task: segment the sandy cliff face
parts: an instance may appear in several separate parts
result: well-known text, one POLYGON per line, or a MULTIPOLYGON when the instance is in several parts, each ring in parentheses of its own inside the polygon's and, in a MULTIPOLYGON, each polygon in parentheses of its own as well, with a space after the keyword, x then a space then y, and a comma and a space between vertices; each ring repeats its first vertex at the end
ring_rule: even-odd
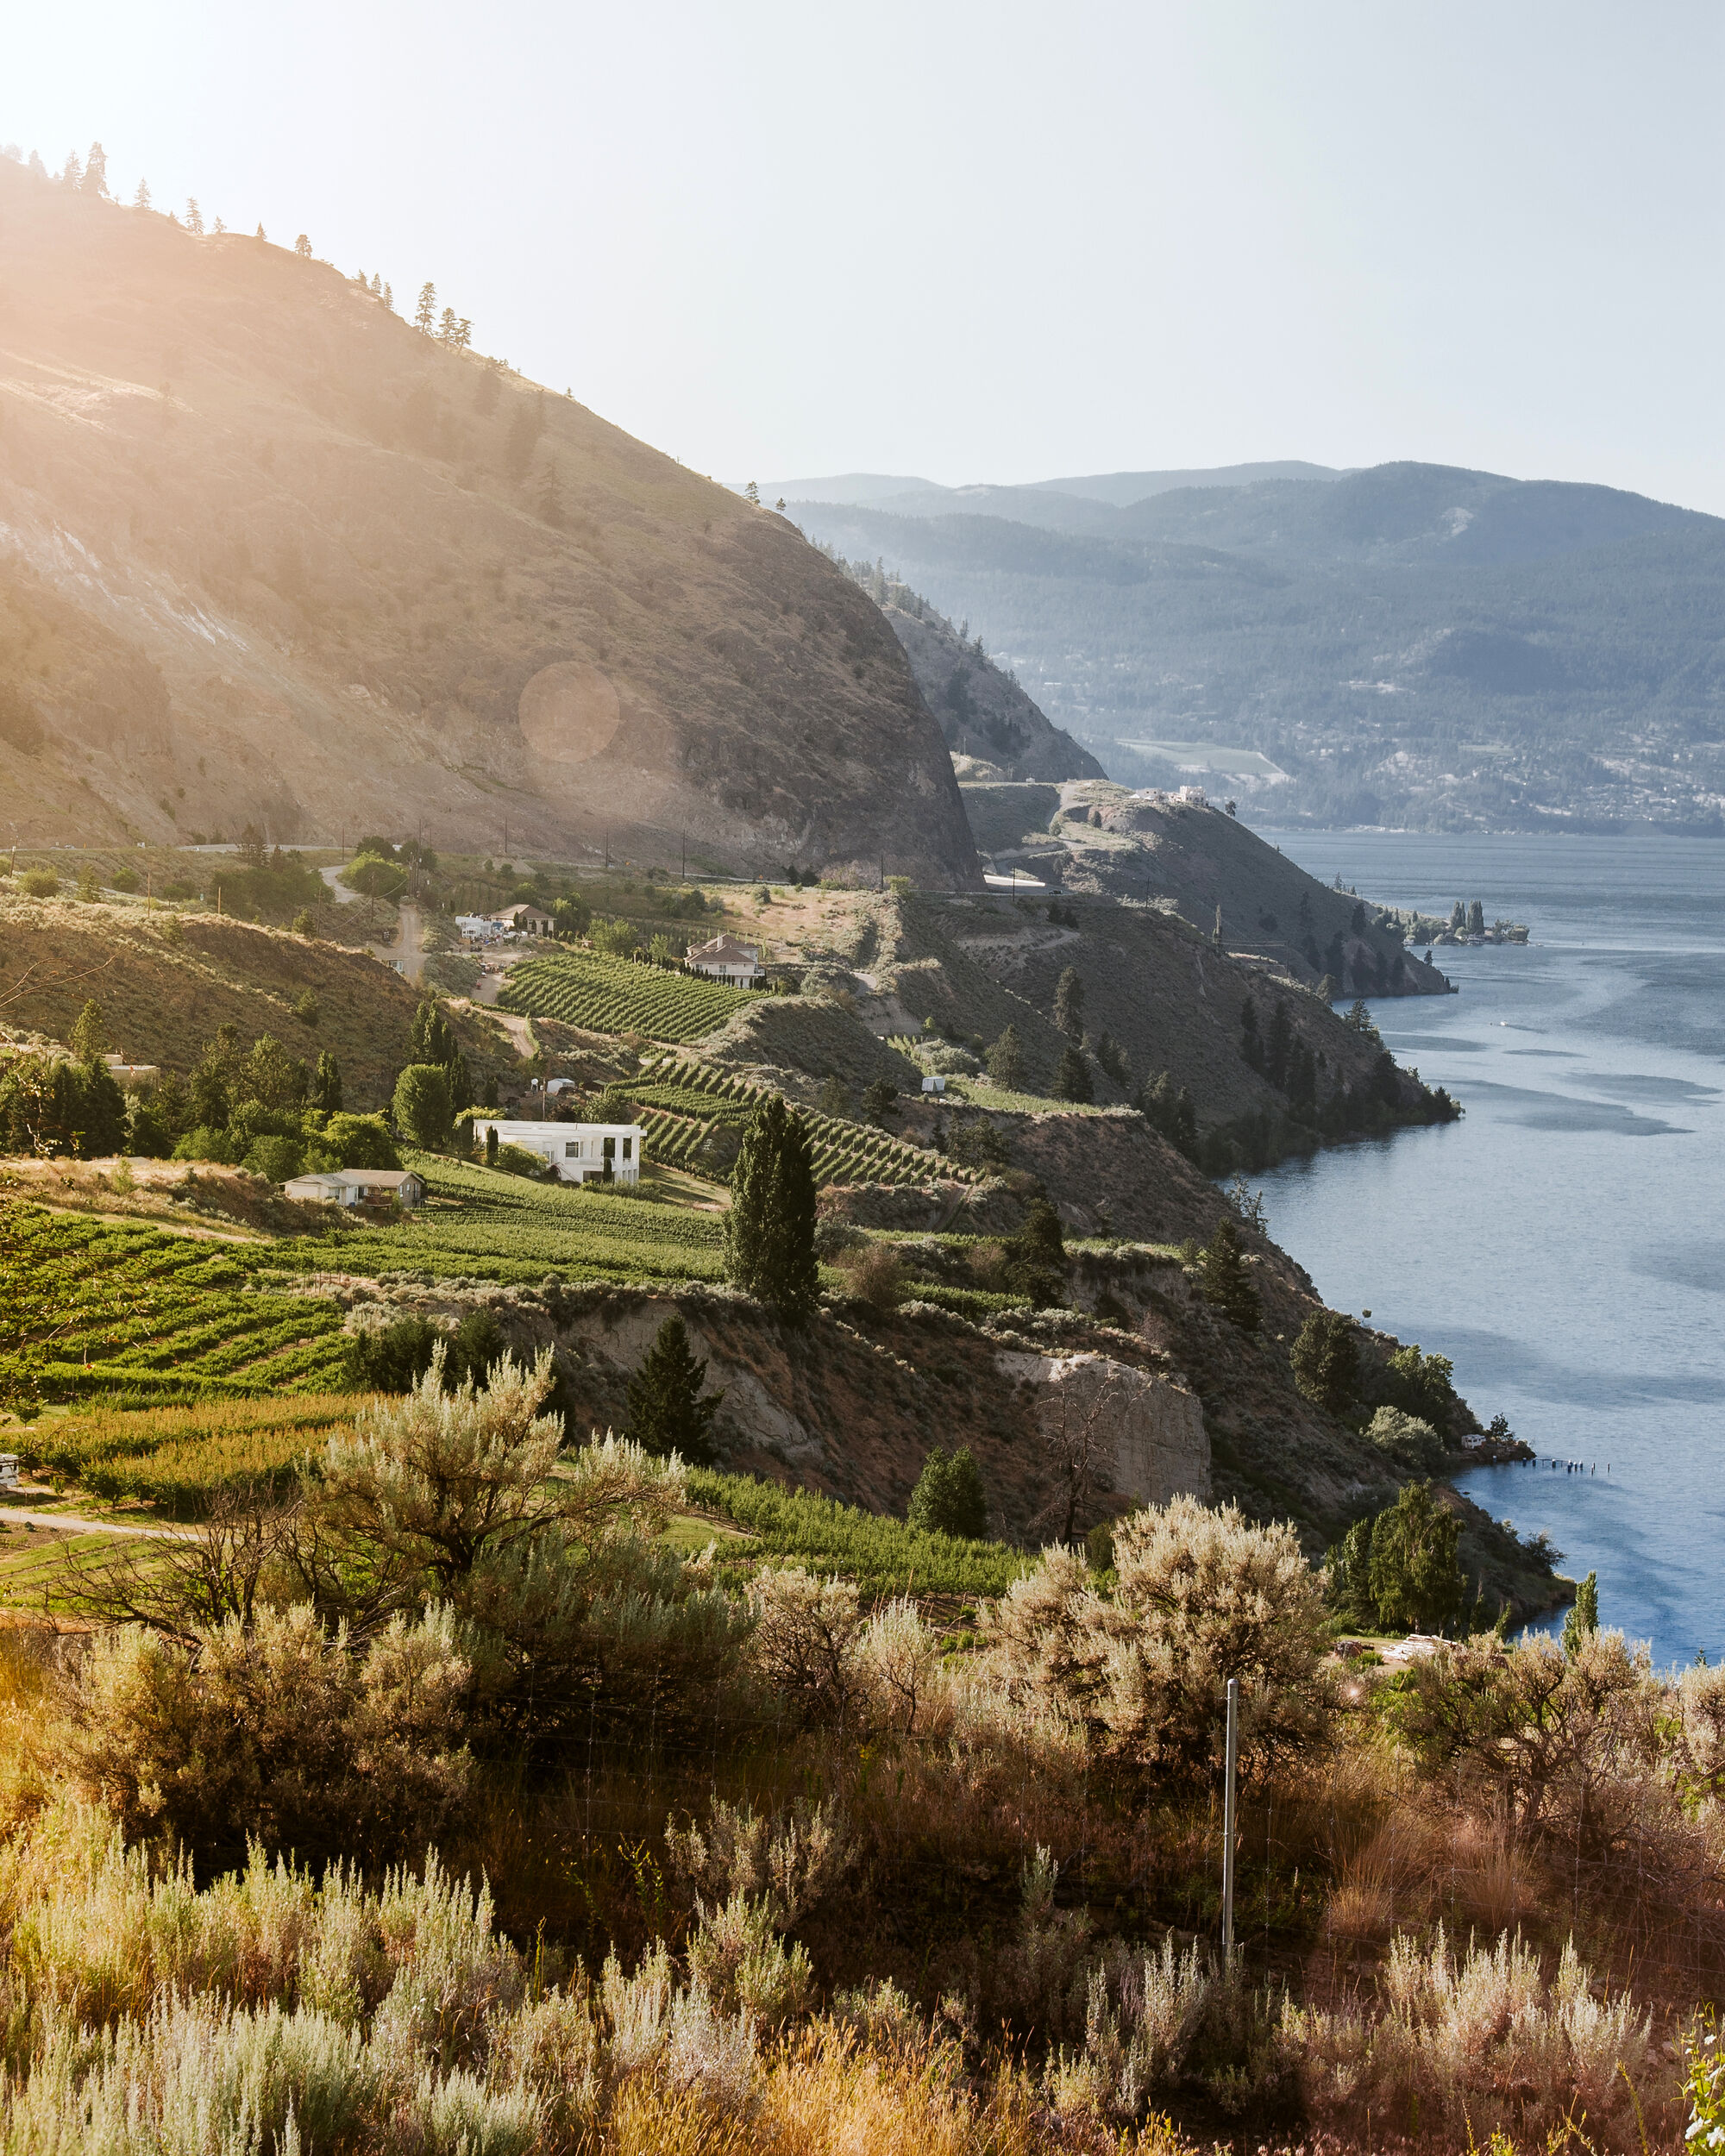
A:
POLYGON ((0 160, 0 776, 27 840, 183 837, 262 819, 279 838, 423 824, 429 843, 493 852, 591 848, 663 861, 690 857, 752 870, 799 862, 906 872, 936 884, 972 878, 975 862, 944 743, 877 608, 781 518, 755 509, 559 395, 422 335, 331 267, 240 235, 195 237, 166 219, 60 190, 0 160))

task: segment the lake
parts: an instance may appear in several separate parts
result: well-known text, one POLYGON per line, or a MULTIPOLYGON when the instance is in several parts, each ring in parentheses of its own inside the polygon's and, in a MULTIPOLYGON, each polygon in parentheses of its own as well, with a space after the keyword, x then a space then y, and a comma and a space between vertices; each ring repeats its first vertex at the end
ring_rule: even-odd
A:
POLYGON ((1261 1178, 1272 1237, 1307 1267, 1327 1302, 1454 1360, 1456 1384, 1484 1422, 1500 1411, 1540 1455, 1540 1465, 1472 1470, 1457 1486, 1524 1533, 1546 1529, 1573 1576, 1598 1572, 1602 1623, 1650 1642, 1660 1664, 1725 1652, 1725 842, 1654 837, 1265 832, 1262 835, 1327 884, 1339 874, 1365 898, 1446 914, 1457 897, 1530 925, 1528 946, 1438 950, 1458 996, 1375 1001, 1371 1012, 1390 1050, 1464 1103, 1460 1124, 1333 1150, 1261 1178))

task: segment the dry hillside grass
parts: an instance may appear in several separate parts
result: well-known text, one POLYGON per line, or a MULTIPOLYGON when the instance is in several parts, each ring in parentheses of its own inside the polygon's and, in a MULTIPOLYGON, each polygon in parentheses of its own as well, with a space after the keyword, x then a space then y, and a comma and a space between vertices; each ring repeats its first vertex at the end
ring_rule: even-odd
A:
POLYGON ((946 750, 894 637, 869 599, 787 524, 493 362, 423 337, 333 267, 242 235, 194 236, 166 218, 48 186, 0 160, 0 281, 8 297, 8 353, 0 376, 0 677, 16 695, 0 749, 0 780, 32 841, 156 837, 266 816, 279 837, 423 819, 428 842, 510 849, 612 848, 664 861, 687 841, 723 865, 868 862, 946 881, 973 876, 975 863, 946 750))
MULTIPOLYGON (((382 1104, 406 1056, 408 1035, 422 992, 369 956, 281 931, 203 915, 172 915, 57 900, 0 899, 0 1008, 9 1028, 66 1042, 87 998, 101 1005, 110 1044, 129 1059, 186 1073, 223 1022, 236 1024, 244 1041, 272 1032, 295 1055, 314 1063, 323 1049, 334 1054, 342 1072, 347 1106, 367 1109, 382 1104), (297 1017, 294 1006, 309 989, 320 1006, 315 1026, 297 1017)), ((515 1056, 490 1018, 464 1008, 450 1013, 475 1074, 512 1066, 515 1056)))

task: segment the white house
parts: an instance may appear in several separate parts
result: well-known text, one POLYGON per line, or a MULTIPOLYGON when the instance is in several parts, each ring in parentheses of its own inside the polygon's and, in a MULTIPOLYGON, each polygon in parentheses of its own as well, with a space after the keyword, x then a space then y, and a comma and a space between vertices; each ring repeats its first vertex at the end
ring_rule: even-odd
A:
POLYGON ((495 1130, 499 1145, 513 1145, 538 1155, 555 1169, 559 1180, 579 1184, 604 1178, 608 1163, 614 1181, 632 1185, 638 1181, 643 1131, 640 1125, 618 1125, 555 1121, 505 1120, 488 1117, 474 1119, 471 1127, 474 1142, 483 1148, 488 1131, 495 1130))
POLYGON ((386 1206, 392 1201, 409 1211, 423 1201, 426 1188, 421 1177, 411 1171, 350 1169, 303 1175, 285 1182, 285 1194, 291 1198, 335 1203, 345 1206, 386 1206))
POLYGON ((691 948, 686 955, 688 967, 708 976, 740 986, 752 986, 761 978, 761 947, 746 945, 725 933, 703 944, 691 948))

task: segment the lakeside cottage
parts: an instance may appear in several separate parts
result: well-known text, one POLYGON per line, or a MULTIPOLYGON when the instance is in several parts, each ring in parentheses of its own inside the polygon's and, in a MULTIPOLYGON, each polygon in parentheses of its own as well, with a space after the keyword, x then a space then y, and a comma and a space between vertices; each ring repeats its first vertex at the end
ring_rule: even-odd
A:
POLYGON ((475 1144, 484 1147, 489 1131, 495 1130, 499 1145, 512 1145, 541 1156, 562 1181, 578 1184, 609 1179, 631 1185, 638 1181, 643 1131, 639 1125, 619 1125, 555 1121, 508 1120, 487 1117, 474 1119, 471 1127, 475 1144))
POLYGON ((333 1203, 348 1207, 388 1207, 394 1204, 410 1211, 423 1202, 426 1188, 421 1177, 412 1171, 351 1169, 303 1175, 285 1181, 284 1194, 290 1198, 333 1203))
POLYGON ((762 979, 761 947, 746 945, 725 932, 705 943, 691 948, 685 956, 690 969, 736 986, 754 987, 762 979))

